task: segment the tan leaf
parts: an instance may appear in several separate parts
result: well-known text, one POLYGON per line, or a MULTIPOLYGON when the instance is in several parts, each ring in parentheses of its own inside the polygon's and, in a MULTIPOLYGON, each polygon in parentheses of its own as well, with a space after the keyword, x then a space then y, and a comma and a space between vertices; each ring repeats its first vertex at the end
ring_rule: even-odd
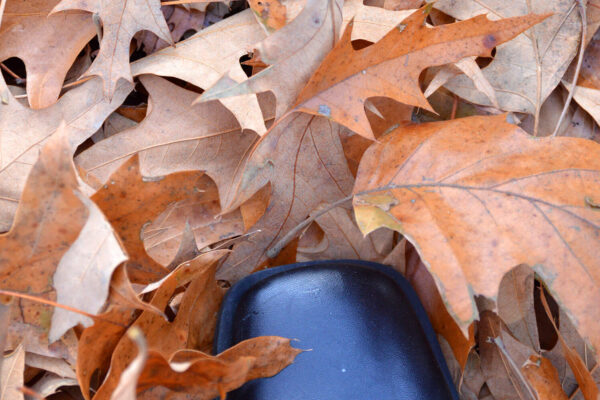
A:
POLYGON ((220 279, 236 281, 249 273, 266 260, 266 251, 293 228, 301 222, 321 203, 330 204, 347 196, 351 190, 353 179, 348 168, 339 139, 340 127, 324 118, 294 112, 275 126, 250 149, 247 157, 236 172, 234 187, 238 190, 234 198, 226 199, 225 210, 235 209, 270 181, 271 187, 270 205, 263 216, 252 228, 256 233, 247 240, 236 245, 233 252, 219 270, 218 275, 220 279))
POLYGON ((27 98, 31 107, 35 109, 45 108, 55 103, 60 93, 67 72, 86 43, 96 35, 96 31, 90 15, 82 12, 73 12, 60 15, 48 15, 59 0, 29 0, 25 1, 7 1, 2 20, 2 28, 0 32, 0 61, 12 57, 20 57, 25 64, 27 75, 27 98), (56 42, 60 42, 60 46, 56 46, 56 42))
POLYGON ((73 9, 84 10, 98 15, 103 25, 103 34, 99 54, 84 76, 91 76, 96 75, 101 77, 104 83, 104 94, 110 98, 114 96, 120 78, 133 82, 129 64, 129 49, 131 40, 136 32, 144 30, 152 31, 160 38, 168 43, 173 44, 169 29, 160 8, 160 0, 62 0, 52 11, 52 13, 73 9))
POLYGON ((58 376, 64 378, 70 378, 72 379, 76 377, 75 373, 73 369, 65 360, 58 358, 48 357, 33 353, 26 353, 25 364, 28 366, 44 370, 49 372, 53 375, 58 376))
MULTIPOLYGON (((497 43, 496 53, 491 63, 481 71, 495 90, 500 109, 507 111, 525 112, 531 114, 535 114, 536 106, 541 104, 558 84, 569 64, 576 54, 581 34, 581 22, 577 11, 571 13, 565 23, 560 25, 572 2, 557 0, 521 0, 509 2, 501 0, 487 0, 483 3, 477 0, 440 0, 435 3, 434 7, 460 20, 465 20, 481 14, 487 14, 490 19, 497 20, 501 18, 521 16, 533 13, 543 14, 550 13, 555 14, 543 22, 504 44, 497 43), (537 69, 539 65, 541 80, 538 80, 537 69), (539 103, 537 97, 538 89, 540 94, 539 103)), ((474 87, 473 81, 464 75, 452 79, 445 86, 464 99, 477 104, 492 105, 487 95, 474 87)))
MULTIPOLYGON (((304 261, 322 259, 356 259, 374 261, 382 261, 384 256, 376 250, 376 245, 382 245, 384 241, 391 243, 394 235, 387 235, 376 244, 377 240, 372 234, 364 238, 356 224, 353 217, 346 208, 339 207, 333 209, 317 218, 316 221, 325 233, 321 241, 311 248, 306 247, 298 248, 298 261, 304 261)), ((317 207, 311 214, 311 216, 319 212, 321 208, 317 207)))
POLYGON ((59 388, 66 386, 77 386, 77 381, 72 378, 65 378, 49 373, 47 373, 34 383, 31 388, 34 392, 45 398, 57 392, 59 388))
POLYGON ((11 354, 4 356, 4 359, 2 363, 0 381, 0 398, 3 400, 24 400, 23 392, 19 389, 24 385, 24 380, 23 376, 25 366, 24 362, 25 358, 25 351, 23 346, 18 346, 11 354))
MULTIPOLYGON (((0 287, 52 300, 60 298, 66 305, 80 309, 85 309, 94 314, 99 312, 108 294, 108 282, 113 270, 125 258, 119 245, 97 209, 83 193, 74 168, 67 130, 59 128, 43 148, 28 178, 12 229, 7 233, 0 236, 0 287), (98 247, 89 237, 89 232, 100 228, 105 239, 112 239, 107 245, 98 247), (70 275, 69 280, 75 280, 79 284, 65 286, 56 279, 64 279, 63 273, 70 275), (73 252, 77 252, 81 256, 80 263, 72 262, 73 252), (93 288, 94 297, 89 296, 89 288, 93 288)), ((21 300, 13 302, 13 322, 25 323, 37 337, 25 340, 24 346, 27 351, 37 352, 36 343, 48 346, 48 335, 51 330, 50 343, 73 324, 62 325, 59 333, 50 329, 50 322, 63 324, 65 318, 71 318, 70 314, 60 313, 54 317, 52 307, 27 300, 21 300)), ((18 335, 11 340, 14 345, 18 335)), ((80 319, 70 321, 76 324, 80 319)))
POLYGON ((600 215, 593 206, 595 199, 599 198, 600 148, 595 142, 572 138, 552 138, 537 140, 505 121, 505 116, 475 117, 399 128, 371 147, 363 157, 355 186, 355 210, 360 228, 365 234, 382 225, 402 232, 415 246, 435 280, 441 294, 455 320, 465 329, 478 315, 471 296, 476 293, 495 300, 502 276, 515 265, 523 263, 530 265, 547 286, 560 305, 568 311, 579 333, 595 347, 600 346, 600 310, 588 306, 588 301, 600 301, 600 262, 592 248, 600 239, 600 215))
MULTIPOLYGON (((208 89, 218 81, 224 73, 229 72, 229 77, 237 82, 244 82, 247 78, 239 63, 239 59, 256 43, 264 39, 265 34, 255 20, 250 9, 223 20, 197 33, 188 39, 178 43, 176 47, 168 47, 132 63, 131 67, 133 75, 150 74, 175 77, 184 80, 204 89, 208 89)), ((220 100, 234 115, 243 129, 251 129, 261 136, 266 130, 265 126, 255 94, 248 94, 238 97, 220 100)))
MULTIPOLYGON (((54 286, 57 291, 57 302, 75 307, 92 314, 98 313, 105 302, 113 272, 118 265, 127 260, 127 256, 120 244, 112 228, 98 207, 88 198, 78 193, 79 200, 88 208, 89 216, 86 222, 75 241, 63 256, 58 264, 53 278, 54 286)), ((69 329, 80 324, 88 327, 94 323, 90 318, 58 308, 53 312, 49 339, 51 343, 57 340, 69 329)))
POLYGON ((487 385, 496 399, 523 399, 530 398, 531 389, 519 369, 535 354, 533 350, 517 341, 510 333, 499 317, 490 311, 483 311, 478 326, 478 339, 482 370, 485 377, 487 385), (500 344, 496 343, 491 339, 500 339, 500 344))
MULTIPOLYGON (((581 72, 575 89, 573 99, 593 117, 597 124, 600 124, 600 78, 598 78, 598 64, 600 60, 600 37, 594 36, 585 51, 581 72)), ((564 80, 563 83, 567 89, 571 89, 572 77, 567 84, 564 80)))
POLYGON ((235 78, 229 74, 222 78, 201 96, 202 101, 207 101, 246 94, 272 91, 277 99, 276 114, 278 118, 290 109, 299 93, 328 52, 332 49, 339 35, 342 20, 340 0, 307 0, 305 8, 294 20, 272 34, 255 46, 255 50, 260 60, 270 66, 242 83, 238 83, 235 78))
POLYGON ((0 104, 0 232, 8 230, 12 224, 15 212, 28 175, 45 141, 55 133, 61 122, 65 121, 66 134, 73 149, 97 131, 106 117, 119 106, 131 90, 131 85, 127 83, 119 86, 111 103, 104 100, 100 79, 93 79, 68 92, 53 106, 40 110, 32 110, 22 105, 10 95, 4 81, 0 78, 0 93, 7 94, 6 101, 0 104))
POLYGON ((484 15, 467 21, 430 28, 423 24, 427 16, 426 7, 415 12, 378 42, 359 51, 352 47, 351 38, 353 26, 349 25, 337 46, 329 53, 300 94, 293 109, 327 117, 370 139, 375 139, 365 113, 365 101, 370 97, 385 96, 406 104, 432 110, 418 85, 418 78, 424 67, 446 64, 471 55, 488 55, 496 45, 511 39, 526 28, 542 20, 543 16, 533 15, 490 22, 484 15))
MULTIPOLYGON (((242 132, 234 117, 227 109, 217 102, 213 102, 191 106, 193 99, 196 95, 158 77, 149 75, 140 78, 150 93, 151 109, 147 117, 137 126, 112 136, 81 153, 75 160, 78 164, 101 182, 106 182, 111 174, 121 166, 129 156, 139 153, 141 174, 148 177, 158 177, 181 171, 198 170, 205 171, 217 184, 222 204, 230 195, 232 177, 242 157, 258 137, 252 132, 242 132)), ((272 108, 264 101, 266 115, 272 115, 272 108)))
MULTIPOLYGON (((204 13, 193 11, 188 11, 183 8, 174 6, 162 6, 161 9, 168 25, 173 42, 179 42, 184 35, 190 31, 198 32, 203 28, 204 20, 204 13)), ((149 31, 143 31, 137 33, 135 37, 138 49, 143 48, 146 53, 150 54, 171 45, 164 41, 149 31)))
POLYGON ((366 5, 363 0, 346 0, 343 6, 343 24, 340 32, 343 32, 351 20, 353 23, 351 40, 362 39, 371 42, 377 42, 402 21, 414 12, 414 9, 404 9, 399 11, 366 5))
POLYGON ((506 324, 514 336, 522 343, 539 352, 540 348, 537 324, 534 305, 534 275, 533 271, 529 266, 521 265, 512 269, 503 277, 499 287, 497 304, 498 310, 498 315, 506 324))

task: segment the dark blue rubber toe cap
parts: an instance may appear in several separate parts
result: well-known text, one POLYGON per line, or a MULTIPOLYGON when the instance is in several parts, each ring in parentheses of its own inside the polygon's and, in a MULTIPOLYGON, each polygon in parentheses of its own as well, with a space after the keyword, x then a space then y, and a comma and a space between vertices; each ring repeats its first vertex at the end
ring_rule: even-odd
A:
POLYGON ((274 268, 256 273, 242 280, 231 288, 222 305, 213 349, 218 353, 248 338, 266 335, 274 335, 298 339, 296 347, 312 350, 301 353, 292 364, 274 377, 251 381, 227 396, 228 400, 289 400, 408 399, 449 400, 458 398, 434 333, 426 314, 414 291, 405 279, 391 268, 373 263, 347 260, 301 263, 274 268))

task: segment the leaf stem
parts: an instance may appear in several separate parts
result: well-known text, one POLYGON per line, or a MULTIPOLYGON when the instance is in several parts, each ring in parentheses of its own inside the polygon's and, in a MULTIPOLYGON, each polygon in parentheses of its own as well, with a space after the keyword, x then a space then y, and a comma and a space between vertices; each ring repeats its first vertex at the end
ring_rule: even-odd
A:
POLYGON ((587 19, 585 6, 583 5, 582 0, 575 0, 577 3, 580 15, 582 22, 581 39, 579 53, 576 68, 570 90, 559 119, 551 136, 557 136, 560 126, 567 113, 570 104, 572 100, 580 72, 581 67, 585 50, 585 47, 587 24, 586 18, 587 19))
POLYGON ((352 199, 354 195, 349 195, 330 204, 323 209, 312 215, 297 225, 293 228, 285 235, 273 246, 266 253, 267 257, 271 258, 275 258, 285 246, 291 242, 300 232, 311 223, 324 214, 352 199))
POLYGON ((125 328, 126 326, 120 323, 115 322, 100 316, 92 314, 76 308, 49 300, 34 296, 18 292, 8 290, 0 289, 0 294, 24 299, 48 305, 55 307, 64 309, 68 311, 83 315, 90 318, 94 320, 98 320, 110 323, 125 328))

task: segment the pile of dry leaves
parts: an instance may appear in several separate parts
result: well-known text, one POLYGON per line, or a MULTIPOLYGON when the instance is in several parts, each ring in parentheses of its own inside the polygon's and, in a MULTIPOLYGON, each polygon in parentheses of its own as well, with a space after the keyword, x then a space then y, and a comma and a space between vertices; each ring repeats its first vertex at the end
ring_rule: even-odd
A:
POLYGON ((263 337, 245 341, 219 355, 209 354, 218 309, 227 287, 254 271, 297 261, 340 258, 370 260, 392 265, 410 280, 428 310, 462 399, 599 399, 597 353, 600 344, 600 135, 600 36, 593 36, 600 23, 600 0, 412 0, 251 0, 232 3, 146 0, 0 0, 0 54, 0 242, 0 345, 4 350, 0 380, 0 398, 110 399, 215 398, 251 379, 277 374, 299 354, 287 338, 263 337))

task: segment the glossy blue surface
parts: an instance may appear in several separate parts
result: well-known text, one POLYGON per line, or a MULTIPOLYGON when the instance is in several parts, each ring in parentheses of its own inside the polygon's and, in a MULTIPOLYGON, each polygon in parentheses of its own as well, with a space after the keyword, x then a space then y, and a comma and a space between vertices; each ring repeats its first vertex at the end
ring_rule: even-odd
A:
POLYGON ((274 335, 298 339, 294 347, 312 350, 301 353, 293 364, 274 377, 252 381, 227 396, 228 400, 357 399, 458 399, 434 333, 416 294, 402 276, 390 268, 378 264, 356 261, 324 261, 289 265, 266 270, 249 276, 231 288, 222 306, 215 341, 215 353, 219 352, 247 338, 265 335, 274 335))

